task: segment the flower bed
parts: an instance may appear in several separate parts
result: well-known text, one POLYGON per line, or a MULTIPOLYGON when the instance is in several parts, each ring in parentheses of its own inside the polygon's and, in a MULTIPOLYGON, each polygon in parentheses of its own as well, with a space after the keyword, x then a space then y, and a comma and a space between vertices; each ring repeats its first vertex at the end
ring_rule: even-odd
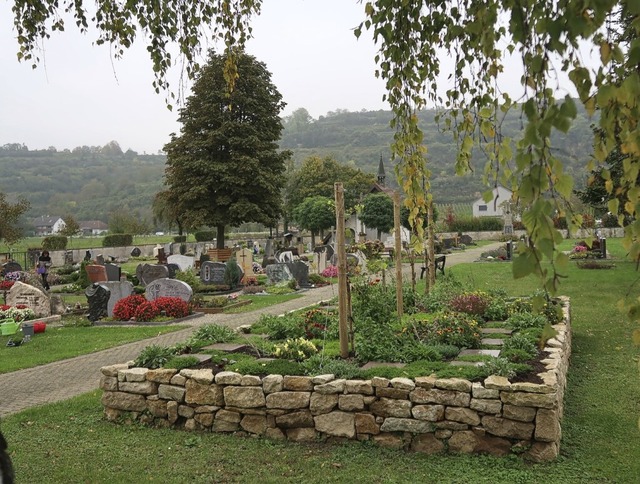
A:
POLYGON ((328 374, 316 376, 269 375, 262 377, 225 371, 214 374, 212 370, 174 369, 153 369, 115 365, 102 368, 101 387, 104 391, 102 401, 106 417, 113 421, 124 417, 151 425, 203 431, 230 432, 297 441, 367 440, 382 446, 426 453, 486 453, 503 456, 517 454, 535 462, 553 460, 559 451, 563 402, 571 345, 571 335, 568 300, 563 303, 564 320, 553 325, 557 335, 548 340, 544 349, 549 356, 542 361, 546 369, 538 373, 541 383, 513 382, 504 377, 492 375, 477 383, 465 379, 428 376, 412 378, 393 378, 375 377, 365 380, 341 379, 328 374))

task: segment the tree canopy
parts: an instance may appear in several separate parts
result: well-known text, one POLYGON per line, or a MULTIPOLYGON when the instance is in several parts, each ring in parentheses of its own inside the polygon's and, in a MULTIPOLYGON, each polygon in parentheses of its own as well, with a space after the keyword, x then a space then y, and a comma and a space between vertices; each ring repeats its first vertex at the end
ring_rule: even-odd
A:
POLYGON ((315 244, 315 235, 335 225, 336 220, 335 207, 335 203, 332 198, 321 196, 308 197, 294 209, 293 215, 300 229, 306 229, 312 232, 312 244, 315 244))
POLYGON ((20 218, 29 208, 29 202, 23 198, 20 198, 16 203, 12 203, 7 200, 5 194, 0 192, 0 212, 2 215, 0 218, 0 241, 3 241, 8 244, 11 244, 21 239, 23 235, 20 225, 20 218))
POLYGON ((390 232, 394 225, 394 209, 392 197, 385 193, 376 193, 367 195, 362 201, 362 209, 359 218, 368 228, 372 228, 377 230, 377 239, 381 239, 381 232, 390 232))
POLYGON ((193 86, 193 92, 180 112, 179 120, 182 124, 180 137, 173 135, 171 140, 165 147, 167 158, 165 181, 170 198, 188 226, 211 226, 217 228, 217 242, 219 247, 224 247, 225 225, 236 226, 246 222, 256 222, 274 227, 282 213, 281 191, 284 185, 285 162, 291 154, 287 151, 279 152, 277 142, 283 129, 279 114, 284 105, 281 95, 271 81, 271 75, 264 64, 245 54, 237 54, 237 68, 240 75, 232 93, 228 93, 224 73, 226 56, 212 52, 208 63, 201 71, 193 86))

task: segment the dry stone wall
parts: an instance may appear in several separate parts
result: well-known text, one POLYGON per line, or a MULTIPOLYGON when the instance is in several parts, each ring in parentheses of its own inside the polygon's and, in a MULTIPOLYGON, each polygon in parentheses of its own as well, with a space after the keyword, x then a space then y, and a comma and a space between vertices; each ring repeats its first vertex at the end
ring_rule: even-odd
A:
POLYGON ((487 453, 500 456, 516 453, 531 461, 539 462, 554 460, 559 452, 564 395, 571 345, 568 301, 565 301, 565 322, 555 325, 557 336, 547 342, 546 371, 539 374, 542 383, 512 382, 503 377, 491 376, 480 383, 455 378, 439 379, 432 376, 390 379, 375 377, 369 380, 345 380, 326 375, 312 377, 273 375, 261 377, 226 371, 215 374, 210 370, 137 369, 126 364, 103 367, 100 386, 104 390, 102 401, 106 417, 111 420, 136 420, 145 424, 189 430, 241 433, 301 442, 314 441, 370 440, 381 446, 426 453, 487 453))

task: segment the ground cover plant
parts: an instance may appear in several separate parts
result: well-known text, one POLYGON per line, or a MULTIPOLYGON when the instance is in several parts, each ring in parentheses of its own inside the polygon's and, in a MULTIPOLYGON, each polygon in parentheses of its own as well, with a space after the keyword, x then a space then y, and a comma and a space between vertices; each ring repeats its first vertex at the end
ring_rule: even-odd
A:
MULTIPOLYGON (((191 433, 137 426, 115 426, 103 420, 99 391, 64 402, 22 412, 3 420, 2 429, 9 443, 20 482, 132 482, 153 480, 159 482, 426 482, 574 483, 593 482, 635 482, 640 472, 640 436, 637 431, 637 396, 640 392, 636 363, 637 351, 631 344, 630 335, 634 325, 621 316, 616 307, 617 302, 638 277, 633 262, 618 263, 614 270, 597 272, 597 285, 592 272, 571 267, 560 291, 571 298, 573 346, 565 403, 561 456, 553 463, 532 465, 513 459, 503 459, 486 456, 427 456, 383 449, 357 443, 331 446, 303 445, 258 439, 246 439, 214 433, 191 433), (171 465, 153 465, 149 459, 151 455, 172 458, 171 465)), ((510 297, 533 293, 537 283, 532 279, 513 280, 509 264, 463 264, 450 269, 459 284, 470 283, 479 291, 502 286, 510 297)))

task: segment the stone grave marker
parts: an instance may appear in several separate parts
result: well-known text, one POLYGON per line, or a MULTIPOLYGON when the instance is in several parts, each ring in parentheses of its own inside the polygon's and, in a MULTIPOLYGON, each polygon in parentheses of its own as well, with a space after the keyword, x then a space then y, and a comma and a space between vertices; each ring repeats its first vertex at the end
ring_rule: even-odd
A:
POLYGON ((136 269, 136 275, 142 286, 146 286, 155 280, 163 278, 168 278, 169 274, 168 268, 164 265, 150 264, 144 263, 146 264, 139 264, 136 269))
POLYGON ((294 278, 292 274, 290 269, 286 263, 277 263, 266 266, 266 273, 270 283, 275 284, 286 281, 292 280, 294 278))
POLYGON ((295 262, 287 264, 291 273, 299 286, 302 287, 310 287, 309 278, 309 268, 305 262, 301 261, 295 261, 295 262))
POLYGON ((234 256, 238 265, 242 270, 244 274, 253 274, 253 253, 251 249, 245 248, 246 249, 241 249, 235 252, 234 256))
POLYGON ((185 271, 189 269, 194 267, 195 263, 195 258, 192 256, 187 256, 179 254, 174 254, 167 257, 168 264, 174 264, 178 266, 180 271, 185 271))
POLYGON ((200 278, 202 282, 206 284, 223 285, 224 283, 224 275, 226 268, 226 264, 222 262, 203 261, 201 265, 200 272, 200 278))
POLYGON ((115 305, 119 300, 131 295, 134 291, 132 282, 127 281, 109 281, 101 283, 101 285, 109 289, 110 295, 107 305, 107 313, 108 317, 113 317, 113 310, 115 305))
POLYGON ((461 243, 467 246, 473 244, 473 240, 471 236, 467 234, 463 234, 460 238, 460 243, 461 243))
POLYGON ((289 262, 293 262, 293 252, 289 250, 290 251, 284 251, 279 254, 277 258, 278 258, 279 262, 284 263, 289 262))
POLYGON ((108 303, 110 296, 110 292, 107 286, 100 283, 94 283, 85 289, 85 295, 87 298, 89 309, 88 319, 93 322, 97 321, 103 317, 108 316, 108 303))
POLYGON ((98 254, 96 257, 96 264, 103 265, 105 264, 104 254, 98 254))
POLYGON ((91 283, 96 283, 101 282, 108 281, 107 271, 104 265, 96 264, 89 264, 85 266, 86 272, 91 283))
MULTIPOLYGON (((121 268, 117 264, 107 263, 103 266, 106 271, 107 281, 120 281, 121 277, 121 268)), ((97 282, 96 280, 91 282, 97 282)))
POLYGON ((3 270, 5 275, 6 274, 12 272, 20 272, 23 270, 21 265, 18 263, 14 261, 9 261, 3 265, 3 270))
POLYGON ((50 300, 46 293, 39 289, 31 285, 16 281, 7 294, 6 299, 6 304, 10 306, 24 305, 33 310, 37 318, 38 317, 47 317, 51 315, 51 309, 50 300))
POLYGON ((141 254, 141 250, 137 247, 135 247, 131 250, 130 255, 133 257, 139 257, 141 254))
POLYGON ((147 300, 152 301, 162 297, 177 297, 187 302, 189 302, 193 294, 192 288, 186 283, 182 281, 174 279, 165 278, 155 280, 148 285, 147 286, 145 292, 145 296, 147 300))
POLYGON ((320 274, 326 269, 327 265, 327 258, 326 253, 327 252, 324 251, 320 252, 314 252, 314 263, 318 274, 320 274))
POLYGON ((174 263, 169 263, 164 265, 168 268, 168 277, 171 279, 175 279, 177 271, 178 272, 180 272, 180 266, 174 263))

